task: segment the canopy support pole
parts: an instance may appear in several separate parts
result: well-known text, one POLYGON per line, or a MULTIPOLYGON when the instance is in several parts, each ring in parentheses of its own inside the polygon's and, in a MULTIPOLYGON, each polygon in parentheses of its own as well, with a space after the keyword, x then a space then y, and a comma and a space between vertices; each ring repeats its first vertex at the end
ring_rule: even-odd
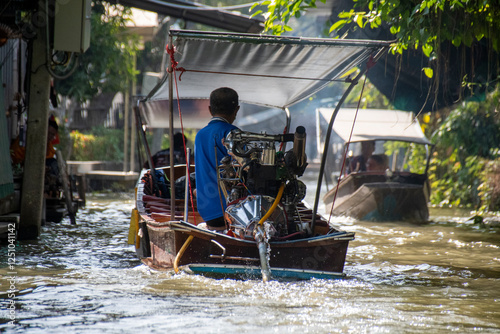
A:
POLYGON ((158 187, 156 176, 155 170, 156 171, 154 163, 151 152, 149 147, 144 129, 142 127, 142 121, 140 116, 140 112, 138 104, 138 101, 134 109, 135 122, 140 134, 146 154, 146 158, 149 164, 150 172, 152 178, 153 184, 152 190, 155 195, 158 187))
POLYGON ((345 100, 352 90, 362 77, 369 69, 385 52, 388 48, 383 48, 372 58, 369 61, 366 65, 351 82, 349 86, 346 90, 337 104, 333 114, 332 115, 328 127, 325 139, 325 144, 322 155, 315 197, 313 209, 313 214, 312 218, 311 229, 314 235, 314 231, 316 222, 316 217, 321 189, 323 175, 327 158, 327 154, 330 146, 329 145, 332 130, 335 119, 338 113, 340 108, 343 104, 345 100))
MULTIPOLYGON (((284 109, 286 116, 286 133, 290 133, 291 119, 291 115, 290 111, 288 107, 284 108, 284 109)), ((284 142, 283 148, 283 152, 287 152, 286 151, 287 142, 284 142)))
POLYGON ((327 156, 328 151, 330 147, 329 143, 334 122, 340 108, 349 94, 362 76, 367 72, 362 70, 351 82, 349 86, 346 90, 337 104, 333 114, 332 115, 328 127, 325 139, 325 143, 321 160, 315 198, 314 202, 313 211, 312 221, 311 226, 311 230, 314 234, 315 225, 316 221, 316 214, 318 209, 319 199, 320 196, 323 177, 322 176, 324 172, 327 156))
MULTIPOLYGON (((170 220, 173 221, 175 220, 175 190, 174 167, 174 133, 173 135, 174 127, 174 119, 173 112, 174 114, 173 91, 173 81, 175 74, 171 61, 168 67, 169 76, 168 81, 169 79, 169 134, 170 146, 169 153, 170 167, 170 173, 169 180, 170 178, 171 205, 171 209, 170 220)), ((173 38, 171 34, 169 37, 169 43, 167 47, 173 48, 173 38)))

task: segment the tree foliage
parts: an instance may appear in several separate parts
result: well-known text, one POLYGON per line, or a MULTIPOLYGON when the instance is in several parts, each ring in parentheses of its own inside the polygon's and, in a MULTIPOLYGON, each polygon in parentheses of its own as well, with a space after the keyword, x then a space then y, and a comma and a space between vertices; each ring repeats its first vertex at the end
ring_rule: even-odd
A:
MULTIPOLYGON (((498 22, 500 15, 500 5, 497 1, 441 0, 412 0, 408 1, 396 0, 354 0, 353 8, 341 12, 338 19, 330 26, 330 33, 339 32, 343 28, 353 29, 369 27, 377 28, 384 24, 389 24, 391 33, 396 36, 397 42, 393 47, 393 51, 400 53, 410 47, 417 48, 422 48, 423 53, 430 57, 435 57, 439 44, 445 41, 450 41, 457 47, 461 45, 471 46, 473 42, 488 39, 491 46, 495 51, 500 51, 500 26, 498 22)), ((265 29, 275 34, 279 34, 292 29, 288 24, 291 17, 300 17, 307 9, 316 7, 316 0, 275 0, 271 1, 265 1, 261 4, 267 6, 265 29)))
POLYGON ((68 159, 79 161, 92 161, 96 160, 105 161, 123 161, 123 129, 107 129, 103 127, 93 128, 92 133, 82 133, 74 129, 70 134, 70 140, 68 141, 73 147, 72 154, 68 159))
POLYGON ((500 85, 496 90, 489 94, 484 102, 469 102, 454 110, 450 114, 441 124, 432 137, 433 142, 436 143, 436 151, 431 162, 430 177, 432 192, 431 200, 434 204, 459 205, 470 206, 477 209, 500 210, 499 200, 500 194, 498 180, 498 172, 493 172, 500 168, 500 113, 500 85))
POLYGON ((113 5, 99 1, 94 1, 92 6, 91 25, 91 37, 90 46, 86 52, 80 55, 78 67, 74 73, 66 79, 56 80, 56 90, 61 94, 75 99, 81 102, 88 100, 100 93, 124 91, 128 88, 129 82, 135 78, 134 61, 134 56, 137 50, 137 39, 127 33, 126 23, 131 20, 131 10, 118 5, 113 5))
MULTIPOLYGON (((441 77, 441 66, 445 65, 451 52, 462 55, 459 70, 462 87, 473 91, 475 86, 485 83, 487 88, 482 94, 489 92, 484 102, 468 102, 440 119, 441 112, 434 112, 429 123, 423 122, 424 127, 433 124, 437 130, 432 137, 437 147, 431 162, 430 174, 433 204, 464 206, 484 210, 500 210, 500 124, 499 113, 500 89, 490 92, 496 85, 490 84, 500 78, 497 74, 494 78, 494 71, 498 69, 498 55, 500 51, 500 5, 498 1, 484 0, 480 1, 460 0, 353 0, 351 8, 345 7, 333 21, 329 29, 330 37, 345 38, 358 29, 388 29, 395 39, 391 52, 401 55, 408 50, 421 50, 429 62, 422 62, 422 74, 434 80, 434 89, 437 96, 438 81, 441 77), (475 79, 474 66, 481 66, 487 69, 475 79), (483 52, 483 63, 476 65, 474 57, 483 52), (462 71, 465 66, 472 68, 471 72, 462 71), (447 49, 441 50, 444 45, 447 49)), ((290 19, 301 17, 307 9, 316 7, 316 0, 271 0, 260 4, 267 6, 265 29, 275 34, 281 34, 291 30, 290 19)), ((441 80, 450 80, 451 68, 441 80)))

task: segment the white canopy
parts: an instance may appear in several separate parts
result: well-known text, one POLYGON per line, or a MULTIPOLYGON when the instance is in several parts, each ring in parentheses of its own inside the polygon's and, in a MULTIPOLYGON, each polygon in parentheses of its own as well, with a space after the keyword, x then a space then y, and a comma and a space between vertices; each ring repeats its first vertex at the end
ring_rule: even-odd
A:
MULTIPOLYGON (((431 144, 422 131, 419 123, 417 119, 413 117, 413 113, 409 112, 394 110, 366 109, 359 109, 356 119, 351 139, 351 142, 355 142, 371 140, 391 140, 413 142, 423 144, 431 144)), ((333 130, 346 142, 348 142, 356 111, 357 109, 341 108, 336 117, 333 126, 333 130)), ((318 108, 320 114, 329 122, 335 108, 318 108)))
MULTIPOLYGON (((385 41, 347 40, 272 36, 228 33, 213 33, 189 31, 173 31, 170 32, 174 39, 175 52, 174 56, 177 66, 186 70, 177 82, 180 99, 207 99, 211 91, 219 87, 231 87, 238 92, 241 102, 281 108, 290 106, 310 96, 324 87, 332 81, 343 80, 342 76, 355 67, 364 67, 371 57, 377 58, 388 48, 390 43, 385 41)), ((157 126, 165 125, 160 121, 160 114, 168 114, 163 101, 168 100, 168 80, 166 75, 164 80, 156 87, 141 105, 144 118, 151 125, 150 119, 157 126)), ((174 88, 174 99, 177 93, 174 88)))

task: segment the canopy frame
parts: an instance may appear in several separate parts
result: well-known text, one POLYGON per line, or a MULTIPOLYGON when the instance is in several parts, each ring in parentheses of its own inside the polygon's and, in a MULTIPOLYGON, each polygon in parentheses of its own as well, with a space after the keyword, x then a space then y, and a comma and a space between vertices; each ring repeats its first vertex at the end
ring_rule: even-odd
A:
MULTIPOLYGON (((326 86, 329 82, 336 81, 349 71, 343 65, 349 64, 351 68, 362 66, 353 80, 349 76, 341 81, 350 83, 338 103, 330 120, 326 136, 325 142, 329 142, 334 121, 340 107, 354 87, 373 64, 388 51, 391 41, 343 40, 293 37, 265 36, 248 34, 226 33, 169 30, 169 47, 173 47, 174 37, 181 38, 199 38, 204 41, 208 40, 217 42, 246 43, 259 46, 269 44, 281 46, 294 45, 311 47, 318 46, 333 47, 337 46, 359 48, 344 57, 348 60, 336 62, 336 68, 329 68, 322 78, 274 76, 275 79, 308 80, 322 83, 305 87, 303 91, 297 91, 293 98, 282 100, 281 104, 272 103, 266 104, 266 101, 256 99, 255 96, 250 96, 251 101, 245 101, 245 97, 242 102, 278 107, 285 110, 287 114, 287 123, 289 127, 290 118, 288 107, 310 96, 326 86)), ((174 122, 173 115, 174 111, 173 102, 173 81, 177 63, 172 57, 169 67, 169 75, 164 77, 161 83, 154 88, 145 100, 140 101, 144 103, 150 101, 161 100, 161 88, 167 80, 168 82, 169 118, 169 136, 173 137, 174 122)), ((325 144, 321 162, 314 204, 311 230, 314 230, 322 181, 328 149, 325 144)), ((175 198, 174 187, 171 187, 171 198, 175 198)), ((171 150, 170 162, 173 163, 173 150, 171 150)), ((208 98, 206 91, 203 95, 197 98, 208 98)), ((252 73, 236 73, 243 75, 252 76, 252 73)), ((175 220, 174 213, 175 207, 171 214, 171 219, 175 220)), ((173 180, 173 167, 169 178, 173 180)), ((181 66, 185 66, 182 62, 178 62, 181 66)), ((184 71, 182 67, 176 70, 184 71)))

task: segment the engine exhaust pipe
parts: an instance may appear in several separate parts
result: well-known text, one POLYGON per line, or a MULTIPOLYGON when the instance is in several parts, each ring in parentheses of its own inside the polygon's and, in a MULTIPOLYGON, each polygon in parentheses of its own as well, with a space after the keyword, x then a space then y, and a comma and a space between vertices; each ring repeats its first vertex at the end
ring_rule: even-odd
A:
POLYGON ((300 169, 304 167, 307 161, 307 158, 305 153, 306 139, 306 131, 304 127, 302 126, 298 126, 294 135, 294 137, 293 152, 296 158, 297 163, 296 167, 300 169))

